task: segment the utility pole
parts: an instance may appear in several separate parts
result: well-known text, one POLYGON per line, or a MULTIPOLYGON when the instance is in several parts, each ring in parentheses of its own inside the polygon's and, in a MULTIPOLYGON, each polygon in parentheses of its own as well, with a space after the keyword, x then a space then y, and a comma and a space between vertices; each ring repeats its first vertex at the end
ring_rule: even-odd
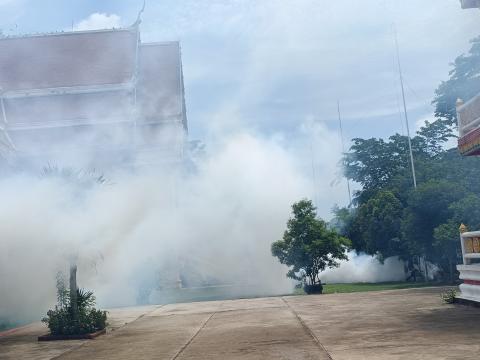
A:
MULTIPOLYGON (((410 160, 412 175, 414 190, 417 190, 417 185, 415 169, 414 160, 413 156, 409 126, 408 114, 407 110, 403 78, 400 56, 397 31, 395 24, 393 26, 395 42, 396 54, 398 67, 399 77, 401 88, 404 114, 406 127, 410 160)), ((427 261, 425 256, 423 256, 423 262, 425 281, 428 282, 428 270, 427 261)), ((421 269, 421 263, 419 260, 419 266, 421 269)))
MULTIPOLYGON (((339 122, 340 136, 342 148, 342 159, 343 167, 345 164, 344 160, 345 150, 343 134, 343 129, 341 116, 340 107, 340 103, 337 99, 337 104, 338 118, 339 122)), ((346 177, 348 193, 349 200, 349 204, 348 207, 350 207, 352 203, 350 186, 349 179, 346 177)))
MULTIPOLYGON (((313 186, 315 207, 318 207, 317 185, 316 173, 315 164, 314 152, 313 145, 313 136, 312 134, 312 139, 310 139, 310 143, 311 161, 312 172, 313 182, 313 186)), ((314 132, 312 128, 312 133, 314 132)))
POLYGON ((395 42, 399 76, 402 93, 403 105, 406 128, 407 134, 410 159, 412 174, 414 189, 418 188, 417 187, 416 175, 415 170, 414 161, 411 142, 409 127, 409 123, 407 110, 406 103, 404 87, 403 79, 402 70, 400 59, 397 32, 395 26, 394 27, 395 42))

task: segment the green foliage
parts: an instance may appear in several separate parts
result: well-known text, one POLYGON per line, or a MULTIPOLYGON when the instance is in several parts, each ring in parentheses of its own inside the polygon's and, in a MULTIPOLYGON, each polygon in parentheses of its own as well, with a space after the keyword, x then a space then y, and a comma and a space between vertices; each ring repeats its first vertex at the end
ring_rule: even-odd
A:
POLYGON ((453 304, 457 295, 457 291, 454 289, 448 289, 440 295, 442 300, 446 303, 449 304, 453 304))
POLYGON ((93 294, 93 292, 82 289, 77 289, 77 306, 79 311, 86 310, 95 306, 95 298, 93 294))
POLYGON ((106 311, 98 310, 94 308, 79 311, 79 317, 78 322, 72 320, 71 312, 67 310, 56 307, 54 310, 48 310, 46 318, 41 320, 46 323, 52 335, 78 335, 92 333, 104 329, 107 323, 107 316, 106 311))
POLYGON ((46 323, 52 335, 78 335, 96 332, 105 328, 107 324, 107 312, 95 309, 95 298, 92 292, 81 289, 77 289, 78 322, 74 319, 72 309, 70 302, 69 290, 65 288, 64 283, 57 275, 57 297, 59 302, 54 309, 47 312, 47 317, 43 318, 42 322, 46 323))
POLYGON ((271 247, 272 255, 278 258, 281 263, 291 267, 287 274, 288 277, 314 285, 320 283, 319 273, 327 268, 336 267, 339 265, 338 260, 347 260, 346 251, 350 245, 350 241, 344 237, 340 236, 335 230, 328 229, 324 221, 316 218, 316 209, 310 200, 304 199, 292 205, 293 217, 289 219, 286 230, 282 239, 273 243, 271 247))
POLYGON ((378 256, 379 260, 396 254, 411 264, 419 263, 418 258, 426 259, 440 268, 440 276, 453 281, 456 273, 455 265, 460 259, 460 248, 458 230, 459 224, 464 223, 472 229, 480 229, 480 181, 480 157, 461 157, 456 148, 446 149, 449 140, 454 137, 455 103, 457 96, 467 100, 480 92, 480 37, 473 40, 471 52, 456 59, 448 81, 443 82, 436 91, 435 102, 437 119, 424 125, 411 140, 418 187, 413 189, 407 138, 398 134, 393 135, 386 139, 353 139, 353 143, 344 160, 346 176, 361 185, 361 189, 354 194, 354 209, 336 209, 334 222, 341 234, 351 239, 355 250, 378 256))
POLYGON ((448 120, 438 119, 432 122, 426 121, 425 120, 425 124, 420 129, 417 133, 417 140, 423 143, 423 149, 428 155, 432 156, 437 155, 443 152, 444 148, 444 144, 450 139, 455 137, 454 133, 454 129, 451 125, 448 120))
POLYGON ((452 220, 456 223, 463 223, 471 229, 480 229, 480 196, 471 193, 450 205, 449 208, 452 214, 452 220))
POLYGON ((462 222, 474 228, 480 225, 480 200, 475 194, 480 192, 480 185, 477 180, 480 176, 480 159, 461 157, 455 149, 445 150, 442 147, 449 138, 450 126, 444 122, 426 124, 414 138, 414 154, 418 186, 415 191, 413 187, 407 149, 400 146, 403 138, 399 136, 392 136, 387 142, 376 139, 369 139, 368 146, 364 147, 360 141, 356 142, 347 155, 346 168, 350 178, 362 184, 362 189, 355 194, 356 208, 349 210, 350 216, 341 215, 344 226, 341 234, 351 239, 355 250, 378 256, 380 260, 387 257, 397 255, 414 263, 413 258, 423 257, 436 264, 440 268, 442 277, 453 280, 455 271, 454 267, 459 256, 458 227, 462 222), (398 151, 405 151, 405 156, 402 161, 378 161, 362 160, 378 147, 382 149, 382 156, 372 156, 377 159, 389 157, 386 152, 391 151, 391 159, 399 157, 398 151), (383 181, 368 182, 368 172, 372 179, 382 173, 383 181), (440 129, 442 123, 445 130, 440 129), (349 159, 356 159, 352 163, 349 159))
MULTIPOLYGON (((94 309, 95 299, 92 292, 79 289, 76 290, 76 296, 72 298, 72 294, 65 284, 66 282, 62 273, 57 273, 57 304, 54 310, 49 310, 46 316, 42 320, 49 328, 52 335, 79 335, 93 332, 104 329, 107 324, 107 312, 94 309)), ((74 170, 71 168, 62 168, 52 165, 48 165, 41 170, 40 179, 54 179, 60 184, 74 187, 73 195, 76 201, 84 198, 85 191, 99 185, 105 185, 110 183, 104 176, 93 171, 74 170)), ((74 276, 76 276, 76 265, 75 270, 74 276)))
POLYGON ((394 139, 390 138, 390 142, 382 139, 365 139, 355 138, 349 152, 346 155, 345 161, 346 165, 346 176, 361 184, 364 190, 368 190, 378 188, 384 186, 391 178, 397 174, 398 170, 402 168, 404 163, 407 159, 405 156, 407 148, 407 139, 405 138, 403 142, 398 140, 398 136, 394 139))
POLYGON ((392 191, 382 190, 377 193, 364 204, 360 205, 356 213, 355 218, 351 224, 346 234, 351 239, 355 249, 371 255, 375 255, 380 254, 382 259, 391 256, 401 254, 401 244, 399 240, 399 236, 401 225, 401 217, 403 210, 402 204, 392 191))
POLYGON ((409 242, 410 248, 414 254, 423 254, 427 255, 432 253, 432 249, 434 230, 437 226, 447 222, 452 216, 450 205, 465 196, 466 191, 456 184, 442 180, 431 180, 419 185, 416 191, 411 191, 404 211, 402 229, 404 238, 409 242))
POLYGON ((348 208, 341 208, 336 205, 335 205, 332 210, 332 211, 335 215, 335 217, 329 222, 329 226, 334 229, 340 234, 343 235, 346 230, 351 219, 351 210, 348 208))
POLYGON ((453 69, 449 72, 450 78, 446 81, 442 82, 435 92, 435 96, 433 103, 435 106, 435 117, 446 120, 451 125, 456 125, 456 109, 455 104, 457 99, 460 98, 465 101, 469 100, 480 92, 480 36, 471 41, 472 46, 468 54, 457 57, 453 64, 453 69))

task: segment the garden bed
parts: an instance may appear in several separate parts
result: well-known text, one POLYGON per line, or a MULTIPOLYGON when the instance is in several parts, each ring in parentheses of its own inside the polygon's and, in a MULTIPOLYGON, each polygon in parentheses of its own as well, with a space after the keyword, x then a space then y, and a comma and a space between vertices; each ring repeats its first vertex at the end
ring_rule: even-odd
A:
POLYGON ((304 292, 307 294, 322 294, 323 292, 323 288, 322 284, 317 284, 309 285, 305 284, 303 288, 304 292))
POLYGON ((40 336, 38 337, 38 341, 47 341, 68 340, 78 340, 89 339, 93 339, 101 335, 106 333, 106 329, 103 329, 93 333, 82 334, 78 335, 53 335, 49 334, 40 336))

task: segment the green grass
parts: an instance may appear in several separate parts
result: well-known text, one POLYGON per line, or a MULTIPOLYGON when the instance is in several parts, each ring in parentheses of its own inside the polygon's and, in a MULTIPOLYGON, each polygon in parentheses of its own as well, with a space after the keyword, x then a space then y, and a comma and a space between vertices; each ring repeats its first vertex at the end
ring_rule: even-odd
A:
MULTIPOLYGON (((384 282, 382 283, 349 283, 327 284, 323 285, 324 289, 323 294, 342 293, 364 292, 373 291, 392 290, 401 289, 418 288, 430 286, 445 285, 431 282, 426 283, 424 282, 419 282, 415 283, 409 282, 384 282)), ((302 288, 293 290, 295 295, 301 295, 305 294, 302 288)))
POLYGON ((15 327, 19 325, 11 322, 7 321, 0 320, 0 331, 9 330, 10 328, 14 328, 15 327))

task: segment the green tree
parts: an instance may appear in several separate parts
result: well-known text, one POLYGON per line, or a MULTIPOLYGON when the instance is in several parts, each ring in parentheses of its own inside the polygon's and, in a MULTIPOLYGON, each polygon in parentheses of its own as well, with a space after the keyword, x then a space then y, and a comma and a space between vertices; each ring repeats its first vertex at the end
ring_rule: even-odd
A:
POLYGON ((400 239, 401 231, 401 217, 403 210, 403 206, 399 199, 390 191, 382 190, 358 208, 356 219, 347 233, 357 251, 361 251, 371 255, 375 255, 381 260, 396 255, 402 255, 400 239))
POLYGON ((354 217, 354 209, 349 208, 345 207, 340 207, 337 205, 333 205, 332 212, 334 215, 333 219, 329 223, 329 227, 333 229, 343 236, 346 236, 346 230, 350 227, 350 223, 354 217))
POLYGON ((347 177, 361 184, 364 191, 377 188, 382 187, 394 176, 401 164, 401 159, 394 155, 393 146, 392 142, 374 138, 368 139, 354 138, 350 150, 346 155, 345 162, 346 170, 345 172, 347 177))
MULTIPOLYGON (((465 197, 467 191, 457 184, 442 180, 432 180, 419 185, 416 191, 411 193, 404 211, 402 222, 402 236, 409 249, 411 254, 425 257, 432 262, 439 264, 438 258, 434 246, 435 241, 434 234, 435 228, 448 222, 452 218, 453 212, 449 206, 465 197)), ((454 236, 457 240, 459 236, 454 236)))
MULTIPOLYGON (((408 142, 407 137, 397 134, 389 137, 387 140, 374 138, 366 139, 355 138, 349 152, 345 155, 344 164, 346 177, 362 185, 362 189, 355 193, 354 202, 358 205, 366 202, 379 191, 383 189, 391 189, 393 182, 396 182, 395 186, 400 186, 410 188, 412 183, 411 176, 408 142)), ((417 136, 412 139, 412 149, 416 162, 425 160, 430 158, 428 151, 427 139, 423 136, 417 136)), ((399 187, 398 191, 404 193, 405 189, 399 187)), ((427 123, 425 127, 431 127, 427 123)))
POLYGON ((353 144, 344 159, 345 175, 362 186, 354 195, 354 206, 346 217, 343 213, 342 234, 351 239, 355 250, 377 255, 381 258, 393 255, 397 255, 413 263, 421 257, 435 263, 452 280, 459 252, 458 227, 462 222, 474 229, 480 228, 480 198, 475 195, 480 193, 480 157, 462 157, 456 148, 447 149, 448 141, 454 136, 456 117, 455 101, 459 97, 467 101, 480 92, 480 36, 472 41, 472 47, 468 55, 462 55, 455 60, 449 79, 441 83, 435 93, 435 120, 424 125, 411 140, 418 187, 413 189, 407 138, 398 134, 393 135, 386 139, 353 139, 353 144))
MULTIPOLYGON (((480 229, 480 197, 474 193, 470 193, 458 201, 451 204, 449 208, 452 213, 452 219, 458 224, 464 223, 468 228, 473 229, 480 229)), ((456 230, 458 234, 458 225, 456 230)))
MULTIPOLYGON (((98 185, 104 185, 109 184, 108 180, 102 174, 98 174, 95 170, 91 171, 75 170, 72 168, 60 168, 54 165, 49 164, 43 168, 40 174, 40 179, 49 179, 58 181, 62 185, 70 186, 77 201, 81 200, 85 195, 87 191, 98 185)), ((80 313, 77 307, 77 295, 78 291, 77 282, 77 254, 70 254, 69 287, 69 292, 72 315, 74 320, 78 322, 80 313)))
POLYGON ((426 153, 430 156, 436 156, 440 154, 444 151, 444 144, 451 138, 455 137, 454 133, 454 128, 450 124, 448 120, 441 119, 437 119, 433 122, 425 121, 424 125, 420 129, 417 133, 420 141, 423 141, 424 145, 424 149, 426 153))
POLYGON ((472 98, 480 92, 480 36, 471 41, 472 45, 468 54, 463 54, 456 58, 453 64, 453 68, 449 73, 450 78, 439 85, 435 92, 435 97, 432 103, 435 105, 435 116, 440 119, 445 119, 452 125, 456 125, 456 108, 455 104, 457 99, 460 98, 466 101, 472 98))
POLYGON ((316 218, 316 209, 310 200, 304 199, 292 205, 293 217, 288 220, 287 227, 282 239, 273 243, 271 247, 272 255, 278 258, 281 263, 291 267, 287 274, 288 277, 313 285, 321 283, 319 277, 320 272, 328 268, 339 266, 339 260, 348 260, 346 252, 350 245, 350 241, 344 237, 340 236, 335 230, 328 229, 324 221, 316 218))

